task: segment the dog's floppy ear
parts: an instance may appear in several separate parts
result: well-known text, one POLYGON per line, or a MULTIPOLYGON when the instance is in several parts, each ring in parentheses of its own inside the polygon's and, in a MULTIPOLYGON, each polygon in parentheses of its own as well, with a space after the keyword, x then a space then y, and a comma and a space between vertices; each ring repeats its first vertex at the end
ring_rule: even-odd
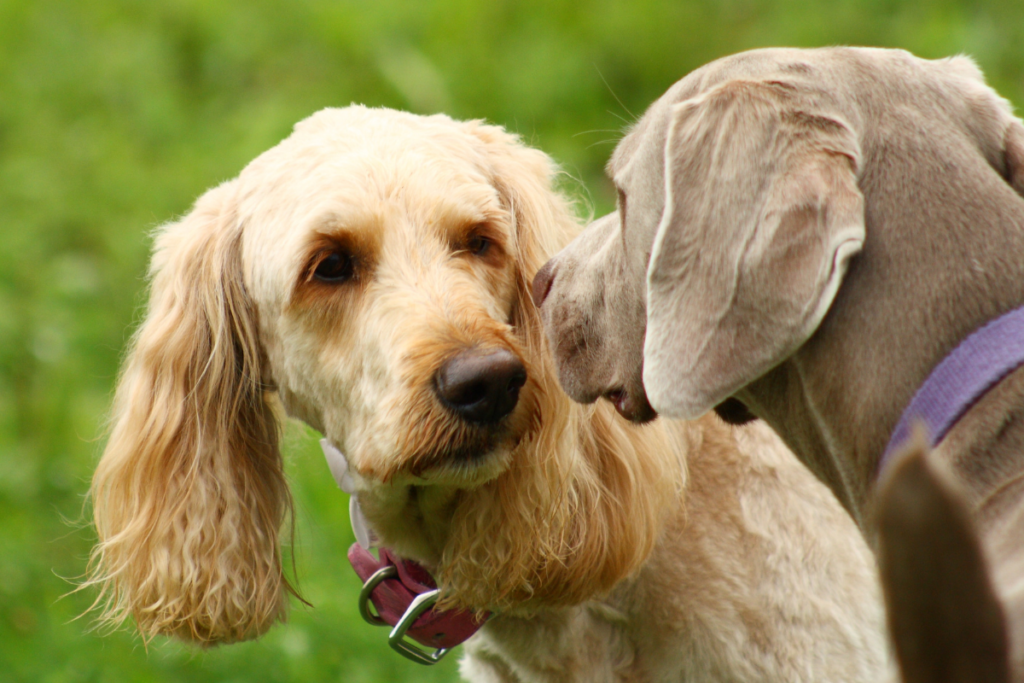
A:
POLYGON ((259 635, 285 613, 287 585, 282 573, 278 537, 290 501, 278 448, 278 422, 265 396, 254 307, 243 285, 240 226, 235 214, 235 186, 230 182, 206 193, 186 218, 162 229, 157 239, 151 271, 152 283, 148 314, 134 338, 116 391, 111 435, 93 479, 92 498, 99 541, 92 558, 90 583, 100 585, 105 619, 115 625, 131 615, 144 637, 165 633, 204 644, 235 641, 259 635))
POLYGON ((665 209, 653 243, 648 272, 644 383, 653 407, 671 417, 696 418, 782 361, 813 334, 835 297, 850 258, 860 250, 865 236, 863 198, 856 184, 861 152, 855 135, 846 122, 804 99, 794 86, 776 82, 730 81, 700 96, 673 106, 665 147, 665 209))

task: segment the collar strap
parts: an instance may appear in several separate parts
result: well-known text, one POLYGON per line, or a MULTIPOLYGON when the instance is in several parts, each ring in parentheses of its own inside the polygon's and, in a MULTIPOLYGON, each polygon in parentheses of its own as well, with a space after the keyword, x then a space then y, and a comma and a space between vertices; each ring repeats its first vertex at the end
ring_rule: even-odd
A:
POLYGON ((971 334, 938 365, 917 392, 902 415, 879 463, 877 472, 881 472, 895 451, 899 449, 909 437, 914 423, 923 422, 927 429, 931 448, 939 443, 962 416, 992 387, 1024 363, 1024 306, 991 321, 971 334))
MULTIPOLYGON (((377 612, 377 616, 364 613, 364 618, 375 624, 385 624, 395 627, 406 621, 414 602, 422 596, 437 593, 436 583, 427 570, 414 561, 399 559, 387 548, 379 548, 379 560, 357 543, 349 547, 348 558, 358 576, 365 582, 369 598, 377 612), (376 581, 370 581, 375 575, 387 577, 376 581), (394 571, 383 571, 393 567, 394 571)), ((436 610, 431 606, 405 626, 404 635, 425 646, 448 649, 460 644, 469 638, 486 622, 488 614, 479 618, 467 610, 436 610)))
POLYGON ((357 483, 344 454, 325 438, 320 443, 333 476, 341 489, 350 495, 350 519, 357 542, 348 550, 348 560, 364 584, 359 603, 359 610, 365 620, 374 625, 389 625, 395 627, 388 639, 391 647, 412 660, 425 664, 434 664, 451 648, 465 641, 485 623, 490 614, 477 617, 474 613, 463 610, 437 610, 433 607, 439 593, 435 580, 426 569, 414 561, 399 559, 389 548, 379 547, 379 561, 368 550, 379 543, 363 514, 357 499, 357 483), (438 648, 434 653, 427 653, 405 642, 405 635, 423 645, 438 648), (370 613, 368 601, 374 605, 378 615, 370 613))

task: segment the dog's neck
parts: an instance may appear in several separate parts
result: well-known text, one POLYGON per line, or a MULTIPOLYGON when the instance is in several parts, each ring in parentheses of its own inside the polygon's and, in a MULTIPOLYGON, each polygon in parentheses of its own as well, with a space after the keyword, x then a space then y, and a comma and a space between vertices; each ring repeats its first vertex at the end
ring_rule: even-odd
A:
MULTIPOLYGON (((881 455, 906 405, 937 364, 971 332, 1003 313, 1024 303, 1024 200, 987 164, 942 182, 907 184, 903 179, 922 172, 896 157, 868 165, 860 183, 865 196, 867 237, 863 252, 854 259, 830 311, 812 338, 781 365, 737 394, 755 414, 765 419, 809 467, 824 480, 863 528, 864 512, 881 455)), ((942 168, 941 149, 923 166, 942 168)))

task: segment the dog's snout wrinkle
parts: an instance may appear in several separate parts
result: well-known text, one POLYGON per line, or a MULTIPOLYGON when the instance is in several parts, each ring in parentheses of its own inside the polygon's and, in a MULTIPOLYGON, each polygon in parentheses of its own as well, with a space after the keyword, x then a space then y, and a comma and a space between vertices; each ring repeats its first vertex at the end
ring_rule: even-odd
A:
POLYGON ((531 290, 532 298, 535 305, 540 308, 549 294, 552 285, 556 274, 557 268, 553 258, 544 264, 534 277, 531 290))
POLYGON ((518 401, 519 391, 527 380, 526 370, 521 360, 507 348, 483 352, 476 350, 466 351, 446 361, 435 375, 434 389, 437 396, 445 406, 467 422, 478 424, 493 424, 512 412, 518 401))

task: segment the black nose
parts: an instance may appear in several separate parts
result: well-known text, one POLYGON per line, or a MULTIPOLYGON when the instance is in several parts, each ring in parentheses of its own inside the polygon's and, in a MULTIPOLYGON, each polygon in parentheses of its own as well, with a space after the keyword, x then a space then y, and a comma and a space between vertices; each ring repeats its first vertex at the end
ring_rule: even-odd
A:
POLYGON ((535 276, 532 283, 532 298, 536 306, 540 309, 549 292, 556 273, 555 259, 551 259, 541 267, 535 276))
POLYGON ((482 352, 478 350, 466 351, 446 361, 436 373, 434 388, 436 394, 443 404, 467 422, 482 424, 494 423, 510 413, 517 403, 520 388, 525 384, 527 377, 526 371, 521 361, 511 351, 500 349, 482 352))

